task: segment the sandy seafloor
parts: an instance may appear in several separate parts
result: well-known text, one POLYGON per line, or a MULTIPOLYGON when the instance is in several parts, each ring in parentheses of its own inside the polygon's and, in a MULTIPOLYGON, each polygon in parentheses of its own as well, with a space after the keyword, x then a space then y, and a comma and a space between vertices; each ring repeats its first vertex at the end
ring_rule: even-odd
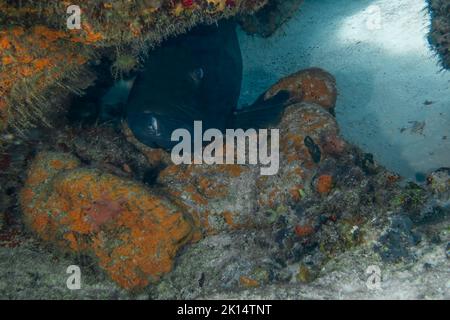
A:
POLYGON ((251 103, 261 93, 280 78, 296 71, 314 66, 324 68, 336 77, 339 93, 336 112, 343 136, 349 141, 374 154, 375 159, 383 165, 407 178, 415 179, 417 173, 426 173, 441 167, 450 167, 450 72, 441 70, 438 60, 427 41, 430 19, 425 0, 306 0, 294 17, 271 37, 267 39, 247 35, 241 30, 239 34, 244 60, 244 78, 240 105, 251 103))

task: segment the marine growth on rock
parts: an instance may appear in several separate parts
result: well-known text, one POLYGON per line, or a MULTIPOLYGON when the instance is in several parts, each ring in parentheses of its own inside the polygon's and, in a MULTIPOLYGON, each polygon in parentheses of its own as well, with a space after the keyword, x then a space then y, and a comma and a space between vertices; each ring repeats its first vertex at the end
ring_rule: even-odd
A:
MULTIPOLYGON (((338 86, 341 76, 313 66, 276 79, 247 106, 238 106, 243 76, 243 63, 237 29, 239 23, 245 32, 270 38, 306 0, 188 0, 82 1, 80 28, 66 28, 68 1, 0 1, 0 298, 104 298, 185 299, 208 298, 328 298, 332 297, 383 298, 384 294, 395 297, 400 294, 447 297, 449 273, 450 213, 450 168, 444 167, 421 175, 421 182, 408 181, 379 165, 376 156, 344 139, 339 126, 338 86), (207 129, 244 131, 241 147, 234 139, 223 138, 213 157, 229 160, 218 163, 199 162, 175 163, 171 151, 174 145, 173 132, 181 128, 194 135, 199 121, 207 129), (276 141, 276 172, 265 175, 260 172, 268 164, 254 161, 245 152, 252 142, 276 141), (58 272, 70 266, 82 269, 83 290, 69 290, 70 285, 58 272), (383 291, 371 291, 365 277, 372 268, 383 270, 383 291)), ((448 0, 429 0, 433 18, 430 41, 448 68, 448 0)), ((204 139, 202 131, 198 150, 209 150, 211 139, 204 139)))

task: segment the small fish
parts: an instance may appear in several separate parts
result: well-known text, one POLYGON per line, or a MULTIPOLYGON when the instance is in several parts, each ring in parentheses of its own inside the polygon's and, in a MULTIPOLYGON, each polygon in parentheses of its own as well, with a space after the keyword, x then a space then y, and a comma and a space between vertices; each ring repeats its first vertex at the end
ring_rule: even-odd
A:
POLYGON ((202 121, 203 129, 215 128, 220 130, 249 127, 258 128, 264 126, 272 120, 276 121, 289 97, 289 93, 283 92, 267 100, 260 98, 251 106, 244 110, 237 109, 242 80, 242 56, 236 32, 236 23, 232 20, 224 20, 217 25, 196 27, 187 34, 169 40, 162 46, 150 52, 142 72, 137 75, 125 106, 126 120, 129 127, 139 141, 153 148, 171 149, 176 143, 171 141, 171 134, 176 129, 186 129, 193 133, 193 121, 202 121))

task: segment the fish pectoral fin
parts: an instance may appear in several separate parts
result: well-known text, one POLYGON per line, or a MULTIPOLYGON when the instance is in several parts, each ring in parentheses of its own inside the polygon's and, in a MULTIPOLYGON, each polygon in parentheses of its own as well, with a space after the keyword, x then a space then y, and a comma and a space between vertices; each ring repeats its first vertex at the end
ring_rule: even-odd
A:
POLYGON ((281 90, 278 92, 273 96, 267 99, 265 98, 265 94, 261 95, 252 106, 250 106, 251 110, 253 108, 260 109, 276 107, 280 105, 284 105, 290 98, 290 92, 286 90, 281 90))
POLYGON ((182 103, 184 104, 177 104, 173 106, 170 107, 174 109, 172 110, 177 113, 177 118, 182 117, 182 118, 191 119, 195 119, 202 120, 202 114, 199 110, 198 108, 191 106, 187 103, 182 103))
POLYGON ((237 128, 247 129, 252 128, 264 128, 274 124, 279 121, 288 101, 290 97, 290 93, 286 90, 282 90, 272 97, 268 99, 264 99, 264 95, 260 96, 254 104, 243 110, 235 111, 233 118, 233 125, 237 128))

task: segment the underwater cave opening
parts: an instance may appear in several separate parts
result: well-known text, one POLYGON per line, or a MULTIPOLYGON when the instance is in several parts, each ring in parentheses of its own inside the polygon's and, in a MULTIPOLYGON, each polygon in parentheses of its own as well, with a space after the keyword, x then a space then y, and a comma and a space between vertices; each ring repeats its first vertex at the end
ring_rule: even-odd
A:
MULTIPOLYGON (((239 58, 230 58, 228 65, 216 56, 210 62, 205 55, 199 59, 218 66, 213 78, 206 78, 217 90, 208 89, 212 94, 201 99, 212 105, 226 96, 233 97, 224 104, 213 110, 207 115, 217 121, 223 108, 233 108, 246 106, 254 102, 261 93, 282 77, 302 69, 313 67, 324 68, 336 77, 339 94, 336 110, 336 115, 344 138, 360 147, 366 152, 373 154, 376 161, 404 177, 421 182, 427 172, 450 165, 450 114, 448 110, 450 103, 450 72, 442 70, 435 55, 427 40, 430 21, 429 13, 425 10, 426 1, 404 0, 394 2, 383 0, 344 1, 327 0, 319 2, 306 0, 292 18, 269 38, 250 36, 238 27, 238 46, 231 40, 231 51, 242 51, 243 62, 236 62, 239 58), (238 76, 240 65, 242 63, 242 75, 238 76), (236 69, 227 73, 233 64, 236 69), (211 98, 215 93, 219 98, 211 98)), ((84 99, 69 115, 73 120, 93 123, 106 122, 117 124, 126 114, 125 106, 134 85, 134 77, 114 81, 107 63, 99 65, 99 80, 84 99)), ((166 75, 160 72, 153 91, 160 94, 148 100, 149 93, 142 89, 135 105, 152 101, 160 104, 164 99, 168 100, 186 96, 181 108, 173 107, 173 111, 186 120, 167 126, 168 131, 192 119, 186 115, 194 113, 190 105, 192 98, 190 94, 208 75, 209 70, 203 66, 176 62, 168 69, 166 56, 162 65, 166 75), (188 82, 170 83, 170 73, 180 75, 187 75, 188 82)), ((134 123, 137 127, 164 130, 164 122, 158 123, 146 112, 142 112, 134 123)), ((139 129, 135 134, 145 140, 149 134, 139 129)), ((224 50, 225 41, 209 51, 224 50)), ((218 123, 211 120, 211 126, 225 126, 227 122, 218 123)), ((175 104, 164 100, 164 107, 175 104)), ((161 44, 170 48, 171 41, 161 44)), ((174 56, 187 53, 180 51, 174 56)), ((151 80, 152 73, 147 78, 151 80)))
POLYGON ((69 123, 74 125, 91 126, 102 124, 108 124, 116 126, 120 123, 121 118, 123 117, 124 107, 127 101, 129 92, 135 75, 124 76, 120 79, 116 79, 111 72, 111 61, 105 58, 97 62, 99 63, 91 68, 96 77, 94 85, 86 89, 84 95, 75 97, 70 105, 67 114, 67 119, 69 123))

